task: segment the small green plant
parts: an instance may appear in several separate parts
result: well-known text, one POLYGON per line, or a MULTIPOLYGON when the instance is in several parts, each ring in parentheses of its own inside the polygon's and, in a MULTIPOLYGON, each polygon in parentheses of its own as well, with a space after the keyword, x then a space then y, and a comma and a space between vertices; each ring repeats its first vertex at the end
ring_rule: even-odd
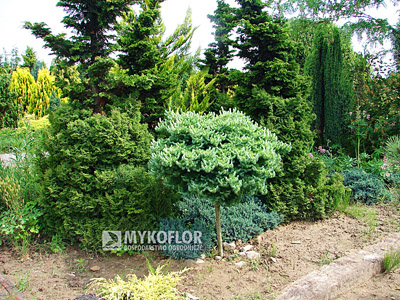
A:
POLYGON ((74 269, 79 273, 83 273, 87 271, 88 265, 87 261, 83 258, 78 258, 80 259, 74 259, 74 269))
POLYGON ((326 250, 322 256, 320 258, 319 264, 321 265, 330 264, 334 259, 334 258, 331 253, 327 250, 326 250))
POLYGON ((385 272, 389 272, 393 271, 399 267, 400 265, 400 249, 396 250, 393 250, 388 253, 384 256, 383 263, 383 267, 385 272))
POLYGON ((104 278, 97 278, 90 282, 89 287, 95 289, 97 292, 98 296, 103 297, 108 300, 136 299, 139 300, 152 300, 156 299, 161 300, 178 300, 183 299, 176 287, 186 269, 178 272, 170 272, 164 273, 163 270, 166 265, 158 267, 154 270, 150 272, 148 276, 143 279, 138 279, 135 274, 129 275, 124 280, 118 275, 113 279, 108 280, 104 278))
POLYGON ((59 234, 57 234, 52 236, 51 241, 48 242, 48 245, 50 249, 53 253, 59 253, 63 252, 66 248, 65 243, 63 240, 61 235, 59 234))
POLYGON ((254 271, 258 271, 259 269, 259 268, 261 261, 260 259, 252 259, 250 260, 251 270, 254 271))
POLYGON ((276 257, 277 255, 277 246, 273 243, 268 247, 267 251, 267 255, 270 257, 276 257))
POLYGON ((17 289, 21 292, 27 291, 30 287, 29 274, 28 272, 22 276, 18 278, 16 284, 15 284, 17 289))

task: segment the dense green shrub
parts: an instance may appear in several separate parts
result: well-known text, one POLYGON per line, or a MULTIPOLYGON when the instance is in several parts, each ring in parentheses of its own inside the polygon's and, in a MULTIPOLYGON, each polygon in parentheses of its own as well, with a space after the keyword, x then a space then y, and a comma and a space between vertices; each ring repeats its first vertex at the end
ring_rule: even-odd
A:
POLYGON ((12 128, 16 128, 18 124, 18 116, 17 95, 10 91, 9 87, 11 79, 11 76, 4 71, 0 69, 0 129, 8 127, 12 128))
POLYGON ((386 190, 385 187, 384 181, 374 174, 370 174, 359 168, 352 168, 347 170, 343 171, 344 179, 344 185, 352 189, 351 198, 356 201, 361 202, 368 204, 373 204, 382 200, 389 200, 390 196, 386 190))
POLYGON ((340 178, 336 176, 330 178, 323 162, 309 154, 313 142, 313 134, 311 130, 311 123, 314 118, 309 104, 302 97, 290 98, 273 97, 262 90, 253 89, 253 96, 263 103, 267 109, 264 116, 260 121, 270 130, 276 134, 281 141, 292 144, 292 150, 282 156, 283 168, 277 175, 268 182, 268 193, 264 195, 258 195, 269 211, 274 211, 284 215, 286 221, 298 219, 314 220, 323 218, 330 214, 335 208, 333 204, 338 201, 332 198, 345 198, 343 185, 339 182, 340 178), (340 197, 335 193, 331 192, 332 186, 336 186, 343 193, 340 197))
POLYGON ((150 156, 149 149, 151 137, 144 125, 139 124, 139 116, 113 111, 109 117, 83 110, 73 110, 66 106, 61 106, 50 118, 51 125, 49 134, 44 138, 43 148, 39 154, 39 165, 41 181, 44 188, 40 203, 44 210, 43 225, 51 235, 59 233, 68 240, 80 242, 84 248, 99 250, 101 243, 101 234, 103 230, 151 230, 160 217, 168 216, 175 194, 163 187, 161 181, 155 179, 140 166, 146 163, 150 156))

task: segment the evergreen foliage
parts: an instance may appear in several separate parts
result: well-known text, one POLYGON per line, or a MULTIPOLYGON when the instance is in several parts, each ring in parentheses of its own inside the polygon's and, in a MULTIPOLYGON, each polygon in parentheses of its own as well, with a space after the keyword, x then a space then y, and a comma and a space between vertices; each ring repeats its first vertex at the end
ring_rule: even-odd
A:
POLYGON ((17 97, 15 93, 11 92, 9 88, 11 80, 11 75, 4 71, 0 70, 0 129, 9 127, 12 128, 16 128, 18 125, 18 116, 17 97))
MULTIPOLYGON (((265 205, 257 197, 253 197, 244 196, 238 204, 233 206, 221 206, 221 229, 224 242, 229 242, 241 240, 246 242, 267 230, 271 230, 277 227, 283 220, 283 216, 273 212, 269 212, 265 205)), ((208 199, 196 197, 186 197, 181 201, 177 202, 177 206, 181 214, 182 219, 186 220, 190 224, 195 221, 202 222, 212 228, 215 228, 215 214, 213 204, 208 199)), ((215 241, 215 232, 212 237, 215 241)))
POLYGON ((266 9, 266 4, 259 0, 244 1, 238 0, 239 7, 230 9, 230 14, 233 19, 232 32, 237 32, 237 38, 230 43, 238 52, 238 56, 246 62, 243 71, 230 71, 230 78, 234 79, 236 84, 234 98, 234 104, 262 125, 277 135, 278 139, 292 145, 292 150, 282 156, 283 167, 276 178, 269 180, 268 187, 269 194, 259 196, 269 209, 285 215, 288 220, 295 219, 316 219, 324 217, 333 210, 336 202, 343 199, 345 190, 338 177, 327 178, 323 163, 308 157, 313 144, 313 134, 311 130, 311 124, 315 117, 312 112, 312 108, 306 98, 308 84, 306 78, 300 74, 298 45, 290 37, 290 31, 284 20, 278 17, 271 17, 266 9), (332 190, 334 185, 343 194, 338 195, 332 190))
POLYGON ((52 93, 56 91, 54 84, 54 76, 51 75, 49 70, 45 69, 40 69, 37 75, 37 79, 36 83, 31 86, 31 90, 29 102, 27 109, 28 113, 32 113, 38 118, 44 116, 49 106, 49 100, 52 93))
POLYGON ((152 143, 151 150, 152 156, 149 162, 149 170, 158 178, 165 178, 167 186, 176 187, 182 195, 204 197, 211 200, 215 204, 217 237, 219 251, 222 255, 222 239, 220 233, 220 221, 219 217, 220 205, 228 205, 236 203, 241 200, 242 194, 267 193, 267 180, 273 177, 280 168, 281 155, 289 151, 291 146, 279 141, 275 135, 254 123, 251 119, 238 111, 222 111, 218 116, 213 113, 201 115, 192 112, 180 113, 170 111, 166 113, 166 119, 158 124, 156 131, 163 137, 152 143))
POLYGON ((22 117, 24 113, 28 111, 30 101, 33 96, 33 90, 35 85, 35 81, 28 68, 21 68, 17 67, 17 69, 12 73, 10 87, 10 91, 16 94, 18 98, 17 102, 18 106, 18 117, 22 117))
POLYGON ((22 55, 23 60, 23 64, 20 66, 23 68, 28 68, 32 74, 33 76, 33 71, 38 61, 36 52, 32 48, 28 46, 25 51, 25 54, 22 55))
POLYGON ((361 202, 370 205, 378 202, 384 200, 390 200, 390 194, 386 191, 385 186, 383 180, 374 174, 366 173, 363 169, 357 168, 354 168, 343 171, 344 179, 344 185, 352 189, 351 197, 354 201, 361 202))
POLYGON ((147 132, 146 125, 139 124, 139 116, 113 111, 110 118, 87 110, 75 110, 64 104, 55 113, 50 115, 50 132, 42 143, 43 147, 39 154, 40 181, 43 187, 43 194, 40 200, 40 206, 44 209, 43 224, 49 234, 59 233, 68 240, 79 242, 86 249, 101 250, 101 230, 149 230, 155 226, 159 217, 167 217, 171 210, 171 206, 175 195, 163 187, 160 181, 155 179, 139 166, 145 164, 150 156, 149 150, 151 135, 147 132))
POLYGON ((189 243, 182 244, 175 241, 167 242, 161 245, 166 248, 162 252, 167 256, 176 259, 195 259, 199 257, 204 253, 208 253, 215 245, 215 228, 206 223, 201 219, 191 220, 184 218, 166 218, 160 220, 160 225, 159 230, 166 232, 172 231, 182 233, 186 231, 191 232, 193 237, 196 231, 201 233, 201 239, 200 237, 201 244, 189 243), (193 248, 191 249, 180 248, 180 246, 188 246, 193 248))
POLYGON ((111 68, 114 65, 109 56, 114 50, 113 41, 113 33, 118 18, 129 10, 129 6, 137 2, 133 0, 115 0, 103 1, 99 0, 89 1, 79 1, 63 0, 58 2, 57 6, 62 7, 66 13, 62 22, 67 29, 71 30, 72 34, 69 38, 64 34, 60 34, 54 35, 51 30, 45 23, 34 23, 26 22, 24 27, 30 30, 36 37, 44 40, 46 48, 50 48, 53 53, 60 59, 65 66, 77 65, 82 81, 74 82, 68 90, 68 94, 64 95, 70 98, 74 106, 78 108, 91 108, 96 112, 103 113, 108 102, 106 83, 107 76, 111 68))
POLYGON ((352 87, 348 77, 344 70, 343 63, 343 50, 340 31, 336 26, 329 24, 322 23, 317 27, 315 35, 312 53, 307 60, 306 71, 313 78, 312 89, 310 99, 313 105, 316 118, 314 127, 317 129, 318 139, 318 143, 326 145, 329 141, 333 144, 343 145, 345 141, 345 135, 349 123, 348 116, 351 110, 353 102, 352 87))

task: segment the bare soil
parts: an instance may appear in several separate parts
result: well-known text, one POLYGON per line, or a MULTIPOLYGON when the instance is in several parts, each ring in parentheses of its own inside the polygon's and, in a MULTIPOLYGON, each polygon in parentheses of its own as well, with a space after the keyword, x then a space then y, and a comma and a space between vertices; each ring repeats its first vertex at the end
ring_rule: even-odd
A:
MULTIPOLYGON (((360 249, 379 240, 391 232, 400 232, 400 211, 398 206, 380 204, 370 208, 377 213, 373 226, 368 220, 361 221, 346 214, 337 214, 328 219, 315 222, 294 222, 280 226, 272 231, 268 231, 247 243, 237 242, 237 248, 249 244, 254 245, 255 250, 261 253, 261 259, 256 261, 247 260, 232 252, 226 252, 226 257, 219 261, 207 256, 204 263, 198 264, 192 261, 181 261, 171 260, 169 270, 174 271, 189 268, 179 286, 179 291, 189 293, 204 300, 272 299, 290 283, 332 261, 347 254, 353 249, 360 249), (246 262, 242 268, 235 265, 242 260, 246 262)), ((148 274, 145 255, 124 256, 96 256, 75 248, 69 248, 60 254, 50 254, 40 248, 34 249, 29 258, 21 259, 9 248, 3 245, 0 249, 0 275, 17 285, 28 299, 58 299, 62 300, 71 299, 83 294, 92 292, 85 288, 90 279, 96 277, 114 278, 118 274, 122 276, 134 273, 140 277, 148 274), (99 271, 90 271, 94 267, 99 267, 99 271)), ((368 282, 337 299, 400 299, 400 271, 395 271, 388 274, 380 274, 368 282)), ((159 254, 150 253, 154 260, 153 264, 165 264, 168 260, 159 254)), ((8 299, 5 291, 0 288, 0 299, 8 299)))

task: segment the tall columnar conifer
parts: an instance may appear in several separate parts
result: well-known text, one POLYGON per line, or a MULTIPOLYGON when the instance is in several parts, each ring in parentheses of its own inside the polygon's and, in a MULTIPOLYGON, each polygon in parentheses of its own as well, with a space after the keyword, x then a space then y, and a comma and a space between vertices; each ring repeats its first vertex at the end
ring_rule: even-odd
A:
POLYGON ((314 125, 318 135, 318 142, 324 144, 331 143, 340 145, 344 143, 348 122, 348 115, 353 101, 352 86, 344 69, 343 58, 343 50, 340 31, 335 25, 323 23, 318 26, 315 35, 313 49, 311 55, 307 58, 306 67, 306 73, 312 76, 312 88, 310 98, 316 117, 314 125))

